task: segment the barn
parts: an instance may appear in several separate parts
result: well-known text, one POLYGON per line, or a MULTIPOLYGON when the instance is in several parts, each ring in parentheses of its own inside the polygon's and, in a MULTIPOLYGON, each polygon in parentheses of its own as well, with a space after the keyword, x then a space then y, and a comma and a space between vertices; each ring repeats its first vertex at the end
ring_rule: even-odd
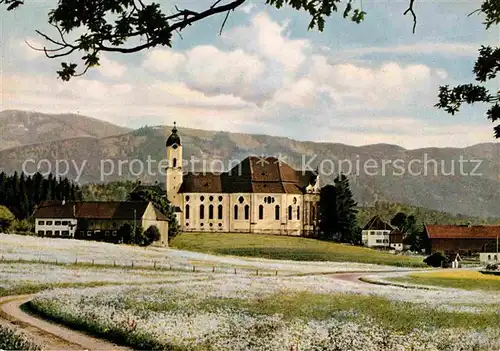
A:
POLYGON ((471 225, 425 225, 425 232, 431 252, 455 253, 460 252, 466 255, 486 251, 496 246, 497 238, 500 238, 500 226, 496 226, 490 225, 486 226, 480 225, 475 226, 471 225))

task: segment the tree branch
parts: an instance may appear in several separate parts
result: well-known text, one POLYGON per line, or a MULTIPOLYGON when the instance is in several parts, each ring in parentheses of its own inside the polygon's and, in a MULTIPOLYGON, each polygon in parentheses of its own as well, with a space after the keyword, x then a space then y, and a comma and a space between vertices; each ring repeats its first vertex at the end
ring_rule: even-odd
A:
POLYGON ((408 0, 410 1, 409 6, 404 13, 405 16, 409 11, 412 15, 413 19, 413 33, 415 33, 416 26, 417 22, 417 18, 413 8, 415 0, 408 0))
POLYGON ((216 7, 211 8, 203 12, 197 14, 192 17, 181 22, 179 22, 170 27, 172 31, 176 29, 182 29, 189 25, 193 23, 201 20, 212 15, 225 12, 231 10, 233 10, 243 4, 247 0, 235 0, 228 4, 216 7))
POLYGON ((222 35, 222 32, 227 20, 229 16, 229 14, 231 10, 227 11, 225 18, 222 24, 220 29, 219 36, 222 35))

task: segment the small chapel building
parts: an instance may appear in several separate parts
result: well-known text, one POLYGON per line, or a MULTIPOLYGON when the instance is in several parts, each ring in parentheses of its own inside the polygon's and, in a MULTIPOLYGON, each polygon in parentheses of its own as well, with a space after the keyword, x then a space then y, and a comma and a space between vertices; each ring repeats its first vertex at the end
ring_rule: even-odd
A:
POLYGON ((312 171, 298 171, 274 157, 248 157, 227 172, 220 173, 204 172, 183 172, 182 143, 175 125, 166 143, 168 165, 166 169, 166 188, 167 198, 176 209, 178 221, 183 232, 230 232, 271 234, 305 236, 314 236, 317 230, 319 193, 320 192, 319 177, 312 171))

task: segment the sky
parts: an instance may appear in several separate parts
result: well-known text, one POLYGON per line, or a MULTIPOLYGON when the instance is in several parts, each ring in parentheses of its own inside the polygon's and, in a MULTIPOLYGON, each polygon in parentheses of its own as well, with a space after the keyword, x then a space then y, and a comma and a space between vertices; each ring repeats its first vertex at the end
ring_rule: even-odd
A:
MULTIPOLYGON (((47 13, 57 1, 27 0, 24 6, 13 12, 0 11, 0 109, 21 109, 52 113, 77 113, 133 128, 149 125, 172 125, 174 121, 182 127, 284 136, 292 139, 360 145, 383 143, 396 144, 409 149, 428 147, 462 147, 484 142, 493 142, 493 124, 485 118, 486 105, 464 107, 459 114, 452 116, 434 107, 439 86, 474 82, 472 70, 480 45, 498 45, 500 38, 498 27, 486 31, 481 16, 469 14, 480 6, 481 0, 416 0, 414 8, 418 18, 416 33, 412 33, 412 17, 402 15, 409 3, 405 0, 354 0, 353 7, 362 6, 368 15, 360 25, 344 19, 339 12, 327 19, 324 31, 308 30, 309 18, 307 14, 290 8, 274 9, 263 0, 247 2, 230 15, 221 36, 219 32, 225 15, 216 16, 189 27, 174 37, 172 48, 162 47, 127 55, 103 54, 100 67, 66 83, 56 77, 60 62, 28 48, 26 42, 41 48, 48 44, 35 33, 35 29, 54 34, 47 22, 47 13)), ((214 0, 157 0, 167 13, 177 7, 199 10, 209 7, 214 0)), ((498 89, 498 79, 493 87, 498 89)))

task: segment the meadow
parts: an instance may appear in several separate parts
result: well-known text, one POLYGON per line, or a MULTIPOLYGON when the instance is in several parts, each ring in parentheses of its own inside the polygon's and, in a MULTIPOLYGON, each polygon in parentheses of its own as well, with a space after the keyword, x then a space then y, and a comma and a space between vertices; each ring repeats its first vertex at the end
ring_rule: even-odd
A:
MULTIPOLYGON (((0 235, 0 251, 5 261, 0 263, 0 295, 36 293, 26 308, 42 317, 138 349, 175 350, 293 351, 304 350, 486 350, 500 349, 500 292, 491 290, 467 290, 436 286, 423 289, 414 287, 412 282, 399 281, 400 286, 369 284, 335 275, 330 272, 361 272, 373 281, 390 281, 453 271, 401 268, 372 264, 355 262, 301 261, 238 257, 163 248, 143 248, 94 242, 0 235), (28 261, 40 256, 58 260, 58 264, 16 261, 16 256, 28 261), (126 265, 131 259, 144 263, 158 262, 157 268, 126 265), (194 272, 190 269, 167 269, 168 265, 187 268, 194 264, 199 268, 194 272), (105 264, 111 260, 124 261, 123 267, 105 264), (280 274, 256 274, 255 270, 276 271, 280 274), (95 265, 80 262, 95 260, 95 265), (214 273, 212 265, 218 265, 214 273)), ((348 252, 359 248, 335 245, 337 252, 348 252)), ((23 336, 7 334, 12 342, 23 342, 23 336)), ((373 255, 390 255, 368 250, 373 255)), ((215 245, 211 238, 208 245, 215 245)))
POLYGON ((299 237, 233 233, 183 233, 172 240, 171 246, 179 249, 221 255, 229 255, 283 260, 304 261, 318 261, 355 262, 369 264, 387 265, 401 267, 427 267, 420 255, 416 257, 392 254, 362 247, 322 241, 314 239, 299 237))
POLYGON ((425 273, 414 273, 401 277, 394 278, 393 280, 396 281, 415 284, 436 286, 472 290, 500 291, 500 276, 483 274, 479 271, 467 270, 446 270, 442 271, 425 273))
MULTIPOLYGON (((328 260, 316 261, 302 261, 267 259, 247 257, 224 256, 176 249, 155 247, 141 247, 89 241, 0 234, 0 261, 12 261, 45 262, 84 265, 96 265, 113 268, 113 266, 150 268, 182 270, 189 271, 194 267, 201 272, 212 272, 215 266, 217 272, 226 273, 234 273, 235 268, 239 274, 255 274, 258 269, 259 273, 276 274, 298 274, 352 271, 377 271, 395 269, 389 266, 370 263, 362 263, 354 261, 337 261, 333 262, 328 260)), ((370 261, 362 256, 370 254, 383 257, 396 264, 399 259, 418 265, 422 264, 418 259, 379 253, 372 250, 354 247, 347 247, 354 260, 359 249, 358 261, 370 261)), ((292 243, 291 239, 297 240, 302 238, 287 238, 260 236, 255 236, 253 243, 265 240, 286 239, 292 243)), ((230 245, 231 236, 227 236, 224 241, 226 246, 230 245)), ((210 242, 215 236, 207 233, 206 241, 210 242)), ((318 242, 323 246, 329 243, 318 242)), ((339 251, 344 245, 338 245, 339 251)), ((185 234, 181 234, 178 239, 182 238, 185 234)), ((186 236, 194 240, 194 236, 186 236)), ((333 259, 337 256, 329 256, 333 259)))
POLYGON ((373 287, 347 282, 343 283, 328 277, 246 277, 228 278, 221 279, 130 287, 125 286, 54 290, 39 293, 30 304, 30 308, 49 318, 140 349, 202 350, 415 350, 487 350, 500 348, 500 315, 495 312, 498 307, 498 297, 471 293, 460 296, 455 290, 455 296, 439 291, 415 291, 383 286, 375 292, 373 287))

